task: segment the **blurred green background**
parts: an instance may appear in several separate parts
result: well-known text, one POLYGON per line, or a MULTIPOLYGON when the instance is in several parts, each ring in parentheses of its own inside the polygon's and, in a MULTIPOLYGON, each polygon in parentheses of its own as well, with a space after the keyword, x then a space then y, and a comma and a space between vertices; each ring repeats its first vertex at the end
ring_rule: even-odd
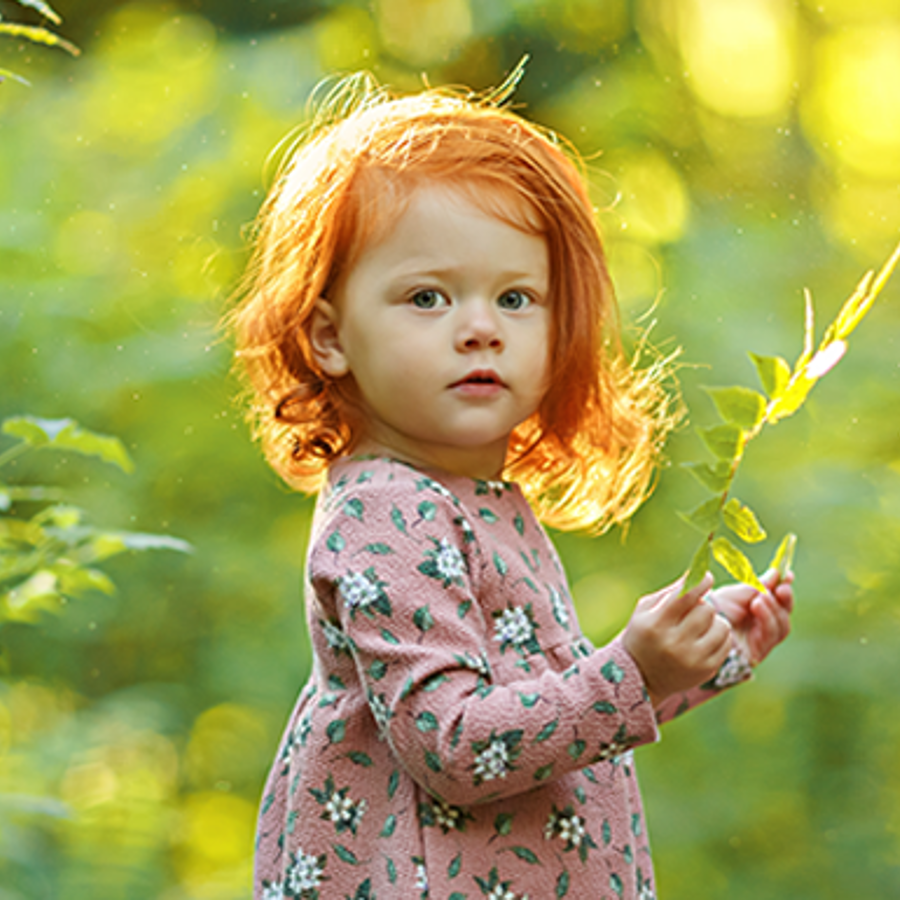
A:
MULTIPOLYGON (((72 416, 92 429, 121 436, 138 464, 132 475, 81 457, 43 451, 4 470, 4 479, 58 483, 99 525, 175 535, 193 544, 193 555, 159 551, 119 556, 104 567, 120 588, 113 597, 92 593, 33 624, 6 622, 0 628, 0 898, 223 900, 248 897, 256 802, 287 714, 310 664, 299 589, 311 502, 290 493, 264 465, 233 402, 228 350, 215 328, 247 253, 242 236, 264 193, 266 154, 304 115, 309 92, 327 74, 364 68, 400 90, 438 83, 495 86, 526 51, 532 57, 515 102, 525 115, 564 134, 586 155, 626 323, 654 317, 656 344, 684 347, 683 388, 696 423, 714 420, 701 385, 755 382, 746 351, 797 357, 802 339, 802 287, 811 288, 824 324, 867 268, 877 267, 896 242, 900 224, 900 2, 889 0, 216 0, 133 3, 58 0, 62 33, 82 47, 81 58, 7 38, 0 41, 0 63, 33 83, 0 83, 0 415, 72 416)), ((799 532, 796 630, 751 683, 666 728, 662 744, 639 752, 662 899, 675 900, 900 897, 900 351, 900 280, 853 337, 846 361, 816 389, 806 409, 752 445, 735 489, 775 535, 799 532)), ((602 642, 624 625, 635 599, 685 570, 697 538, 674 514, 706 497, 676 463, 705 456, 698 439, 686 428, 674 438, 656 493, 624 537, 557 536, 587 633, 602 642)), ((39 22, 31 11, 0 1, 3 18, 39 22)), ((753 556, 761 568, 774 547, 771 540, 753 556)))

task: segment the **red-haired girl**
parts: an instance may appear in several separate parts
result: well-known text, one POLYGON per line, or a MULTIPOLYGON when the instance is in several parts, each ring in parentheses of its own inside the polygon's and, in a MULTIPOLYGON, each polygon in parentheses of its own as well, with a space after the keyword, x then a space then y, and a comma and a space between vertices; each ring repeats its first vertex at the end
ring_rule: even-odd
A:
POLYGON ((769 572, 765 595, 739 584, 708 595, 712 578, 683 593, 680 581, 640 600, 623 634, 596 650, 580 632, 561 564, 538 519, 561 528, 601 528, 627 519, 648 492, 661 443, 676 418, 661 386, 666 365, 643 367, 624 357, 617 338, 615 301, 583 176, 561 143, 490 99, 434 90, 398 99, 358 78, 344 85, 282 168, 262 211, 245 296, 232 316, 241 364, 251 389, 255 425, 271 464, 293 487, 320 491, 306 568, 306 610, 315 659, 265 789, 256 848, 255 898, 496 898, 653 898, 655 885, 631 748, 657 739, 659 724, 742 679, 788 632, 793 590, 769 572))

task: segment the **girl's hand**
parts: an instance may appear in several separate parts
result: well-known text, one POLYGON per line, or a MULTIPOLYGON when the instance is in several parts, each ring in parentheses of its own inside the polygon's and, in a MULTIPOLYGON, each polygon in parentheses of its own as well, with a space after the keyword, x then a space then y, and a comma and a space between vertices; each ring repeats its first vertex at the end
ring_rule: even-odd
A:
POLYGON ((655 708, 670 695, 696 686, 713 676, 721 666, 733 645, 732 628, 724 618, 717 614, 713 606, 701 601, 712 585, 712 576, 707 574, 699 585, 682 594, 684 577, 665 588, 639 600, 623 635, 623 642, 637 664, 644 678, 646 689, 655 708))
POLYGON ((769 591, 762 593, 747 585, 737 584, 723 587, 711 592, 708 598, 710 602, 731 624, 736 636, 746 648, 751 664, 755 665, 765 659, 774 647, 786 638, 790 631, 790 616, 794 607, 793 572, 783 578, 773 569, 766 572, 761 579, 769 591))

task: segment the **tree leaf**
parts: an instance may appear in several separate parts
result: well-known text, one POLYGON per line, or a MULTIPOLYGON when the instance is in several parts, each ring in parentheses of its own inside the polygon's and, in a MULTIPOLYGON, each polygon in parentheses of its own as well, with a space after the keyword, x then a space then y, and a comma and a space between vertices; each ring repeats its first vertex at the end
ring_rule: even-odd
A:
POLYGON ((709 534, 715 530, 719 523, 720 517, 721 497, 715 497, 699 505, 688 513, 678 513, 679 517, 703 534, 709 534))
POLYGON ((767 590, 756 575, 752 565, 745 555, 723 536, 714 540, 711 548, 714 558, 738 581, 751 586, 762 592, 767 590))
POLYGON ((773 399, 778 397, 787 385, 790 379, 791 373, 790 365, 781 356, 763 356, 750 352, 749 356, 753 362, 763 388, 768 396, 773 399))
POLYGON ((79 56, 81 52, 79 48, 70 42, 43 27, 25 25, 16 23, 0 22, 0 34, 23 38, 32 42, 60 48, 75 56, 79 56))
POLYGON ((770 424, 774 424, 783 419, 792 415, 802 407, 816 382, 815 378, 809 378, 805 370, 801 370, 792 378, 790 383, 783 393, 772 405, 768 413, 767 419, 770 424))
POLYGON ((17 0, 19 5, 36 10, 42 15, 56 25, 62 24, 62 19, 56 11, 44 0, 17 0))
POLYGON ((703 388, 711 398, 721 417, 727 422, 733 424, 746 431, 752 431, 762 421, 766 407, 766 400, 761 394, 748 388, 737 386, 722 388, 703 388))
POLYGON ((782 578, 786 577, 791 571, 797 540, 796 534, 792 533, 788 533, 783 539, 776 552, 770 564, 770 568, 776 569, 782 578))
POLYGON ((722 509, 722 518, 728 528, 744 541, 750 543, 756 543, 765 539, 766 533, 751 510, 735 498, 731 498, 722 509))
POLYGON ((685 579, 684 590, 686 591, 700 583, 710 568, 711 562, 710 545, 708 540, 703 542, 695 553, 685 579))
POLYGON ((697 429, 697 433, 712 453, 720 459, 731 461, 739 457, 742 450, 743 436, 741 428, 733 424, 723 424, 707 428, 697 429))
POLYGON ((100 457, 103 461, 113 463, 128 473, 133 471, 134 466, 122 442, 117 438, 96 433, 83 428, 70 418, 51 420, 28 416, 20 416, 7 419, 3 424, 3 432, 19 438, 34 447, 49 447, 69 450, 87 455, 100 457))
POLYGON ((699 481, 702 485, 715 493, 720 494, 726 491, 732 479, 732 466, 727 460, 718 460, 712 464, 705 462, 682 463, 682 466, 689 471, 692 476, 699 481))

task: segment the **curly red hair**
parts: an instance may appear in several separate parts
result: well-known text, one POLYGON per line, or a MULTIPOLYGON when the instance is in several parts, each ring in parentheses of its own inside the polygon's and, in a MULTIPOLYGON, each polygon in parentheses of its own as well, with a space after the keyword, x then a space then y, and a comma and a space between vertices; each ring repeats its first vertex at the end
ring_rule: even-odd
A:
POLYGON ((227 318, 237 340, 236 361, 250 389, 250 417, 270 464, 291 486, 304 491, 316 491, 331 461, 352 451, 359 437, 344 385, 325 376, 314 360, 308 332, 314 306, 366 243, 385 233, 419 183, 439 181, 464 191, 492 215, 509 217, 509 196, 523 200, 530 214, 511 223, 543 235, 550 253, 552 322, 550 386, 537 413, 514 430, 510 443, 504 476, 518 480, 542 520, 555 527, 600 530, 628 519, 650 491, 663 440, 678 419, 678 407, 663 387, 672 366, 658 358, 646 367, 622 354, 615 298, 589 196, 577 156, 553 136, 499 105, 506 98, 503 91, 481 98, 433 88, 409 97, 394 97, 361 75, 341 83, 282 165, 257 220, 254 252, 238 305, 227 318))

